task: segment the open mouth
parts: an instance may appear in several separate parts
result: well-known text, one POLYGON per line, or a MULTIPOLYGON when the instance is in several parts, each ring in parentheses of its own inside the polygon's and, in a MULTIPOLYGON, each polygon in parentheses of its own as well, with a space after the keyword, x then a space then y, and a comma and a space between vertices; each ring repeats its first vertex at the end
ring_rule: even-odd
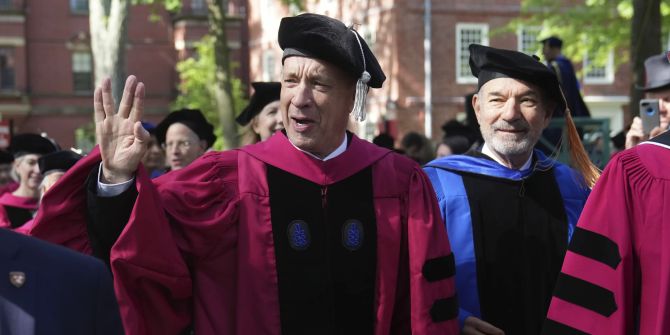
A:
POLYGON ((298 117, 291 117, 291 118, 294 122, 294 128, 297 132, 301 132, 306 131, 314 124, 314 121, 310 119, 306 118, 298 117))

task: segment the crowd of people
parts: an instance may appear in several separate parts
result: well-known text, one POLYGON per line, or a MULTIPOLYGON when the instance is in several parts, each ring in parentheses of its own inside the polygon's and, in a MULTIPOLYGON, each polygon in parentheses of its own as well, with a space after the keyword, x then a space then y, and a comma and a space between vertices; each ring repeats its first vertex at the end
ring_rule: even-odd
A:
POLYGON ((235 119, 243 129, 244 146, 230 151, 213 152, 214 128, 198 110, 175 110, 157 125, 142 122, 145 86, 136 76, 129 76, 117 109, 108 78, 95 91, 93 99, 98 146, 84 157, 39 134, 15 135, 8 152, 0 152, 0 256, 10 279, 0 287, 0 334, 622 334, 667 334, 670 248, 665 246, 668 178, 666 166, 670 160, 667 105, 670 100, 670 58, 656 55, 647 61, 647 96, 660 101, 661 126, 646 134, 636 117, 626 140, 629 149, 615 156, 602 174, 590 161, 571 116, 587 116, 570 63, 560 55, 561 41, 555 37, 543 41, 546 64, 521 52, 470 44, 470 71, 478 79, 476 92, 466 97, 468 124, 451 121, 443 125, 444 139, 434 148, 425 136, 412 132, 400 140, 398 150, 392 137, 381 133, 371 144, 347 130, 351 116, 364 121, 367 90, 381 87, 386 78, 382 66, 358 32, 335 19, 313 13, 281 19, 277 39, 283 51, 281 82, 257 82, 247 108, 235 119), (559 163, 537 146, 552 117, 564 119, 570 165, 559 163))

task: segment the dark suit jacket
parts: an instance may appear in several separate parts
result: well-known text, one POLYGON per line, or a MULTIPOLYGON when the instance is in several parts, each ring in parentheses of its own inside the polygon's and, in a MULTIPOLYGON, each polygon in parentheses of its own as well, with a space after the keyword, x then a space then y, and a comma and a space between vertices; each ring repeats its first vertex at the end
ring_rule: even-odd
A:
POLYGON ((0 228, 0 335, 63 334, 123 334, 118 307, 114 294, 111 277, 106 267, 98 260, 71 250, 6 230, 0 228), (23 274, 25 279, 22 286, 12 281, 10 273, 23 274))

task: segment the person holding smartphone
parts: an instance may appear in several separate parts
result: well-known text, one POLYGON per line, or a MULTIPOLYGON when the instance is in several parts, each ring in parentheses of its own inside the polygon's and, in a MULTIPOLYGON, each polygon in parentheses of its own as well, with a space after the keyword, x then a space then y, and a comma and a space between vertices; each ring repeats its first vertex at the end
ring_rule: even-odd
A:
POLYGON ((641 116, 635 117, 626 136, 625 148, 627 149, 637 145, 643 141, 647 140, 656 136, 667 130, 670 123, 670 116, 668 112, 670 109, 670 60, 667 52, 662 54, 650 57, 645 61, 646 85, 640 89, 644 91, 647 99, 654 99, 658 100, 658 113, 648 115, 644 115, 642 108, 640 111, 641 116), (651 129, 645 129, 644 124, 653 124, 656 122, 643 122, 644 116, 648 117, 658 117, 658 126, 651 129))

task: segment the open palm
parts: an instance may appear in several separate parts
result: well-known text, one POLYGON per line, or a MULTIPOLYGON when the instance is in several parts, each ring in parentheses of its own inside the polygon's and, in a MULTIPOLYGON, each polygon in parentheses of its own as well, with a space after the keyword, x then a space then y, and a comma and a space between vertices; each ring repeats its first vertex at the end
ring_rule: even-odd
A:
POLYGON ((110 79, 105 79, 100 87, 96 88, 94 96, 94 103, 96 130, 97 139, 100 145, 103 165, 103 177, 105 182, 110 183, 122 182, 131 179, 147 147, 149 135, 143 128, 140 121, 143 113, 144 91, 144 84, 137 81, 136 77, 131 75, 127 78, 118 111, 116 113, 111 90, 111 83, 110 79))

